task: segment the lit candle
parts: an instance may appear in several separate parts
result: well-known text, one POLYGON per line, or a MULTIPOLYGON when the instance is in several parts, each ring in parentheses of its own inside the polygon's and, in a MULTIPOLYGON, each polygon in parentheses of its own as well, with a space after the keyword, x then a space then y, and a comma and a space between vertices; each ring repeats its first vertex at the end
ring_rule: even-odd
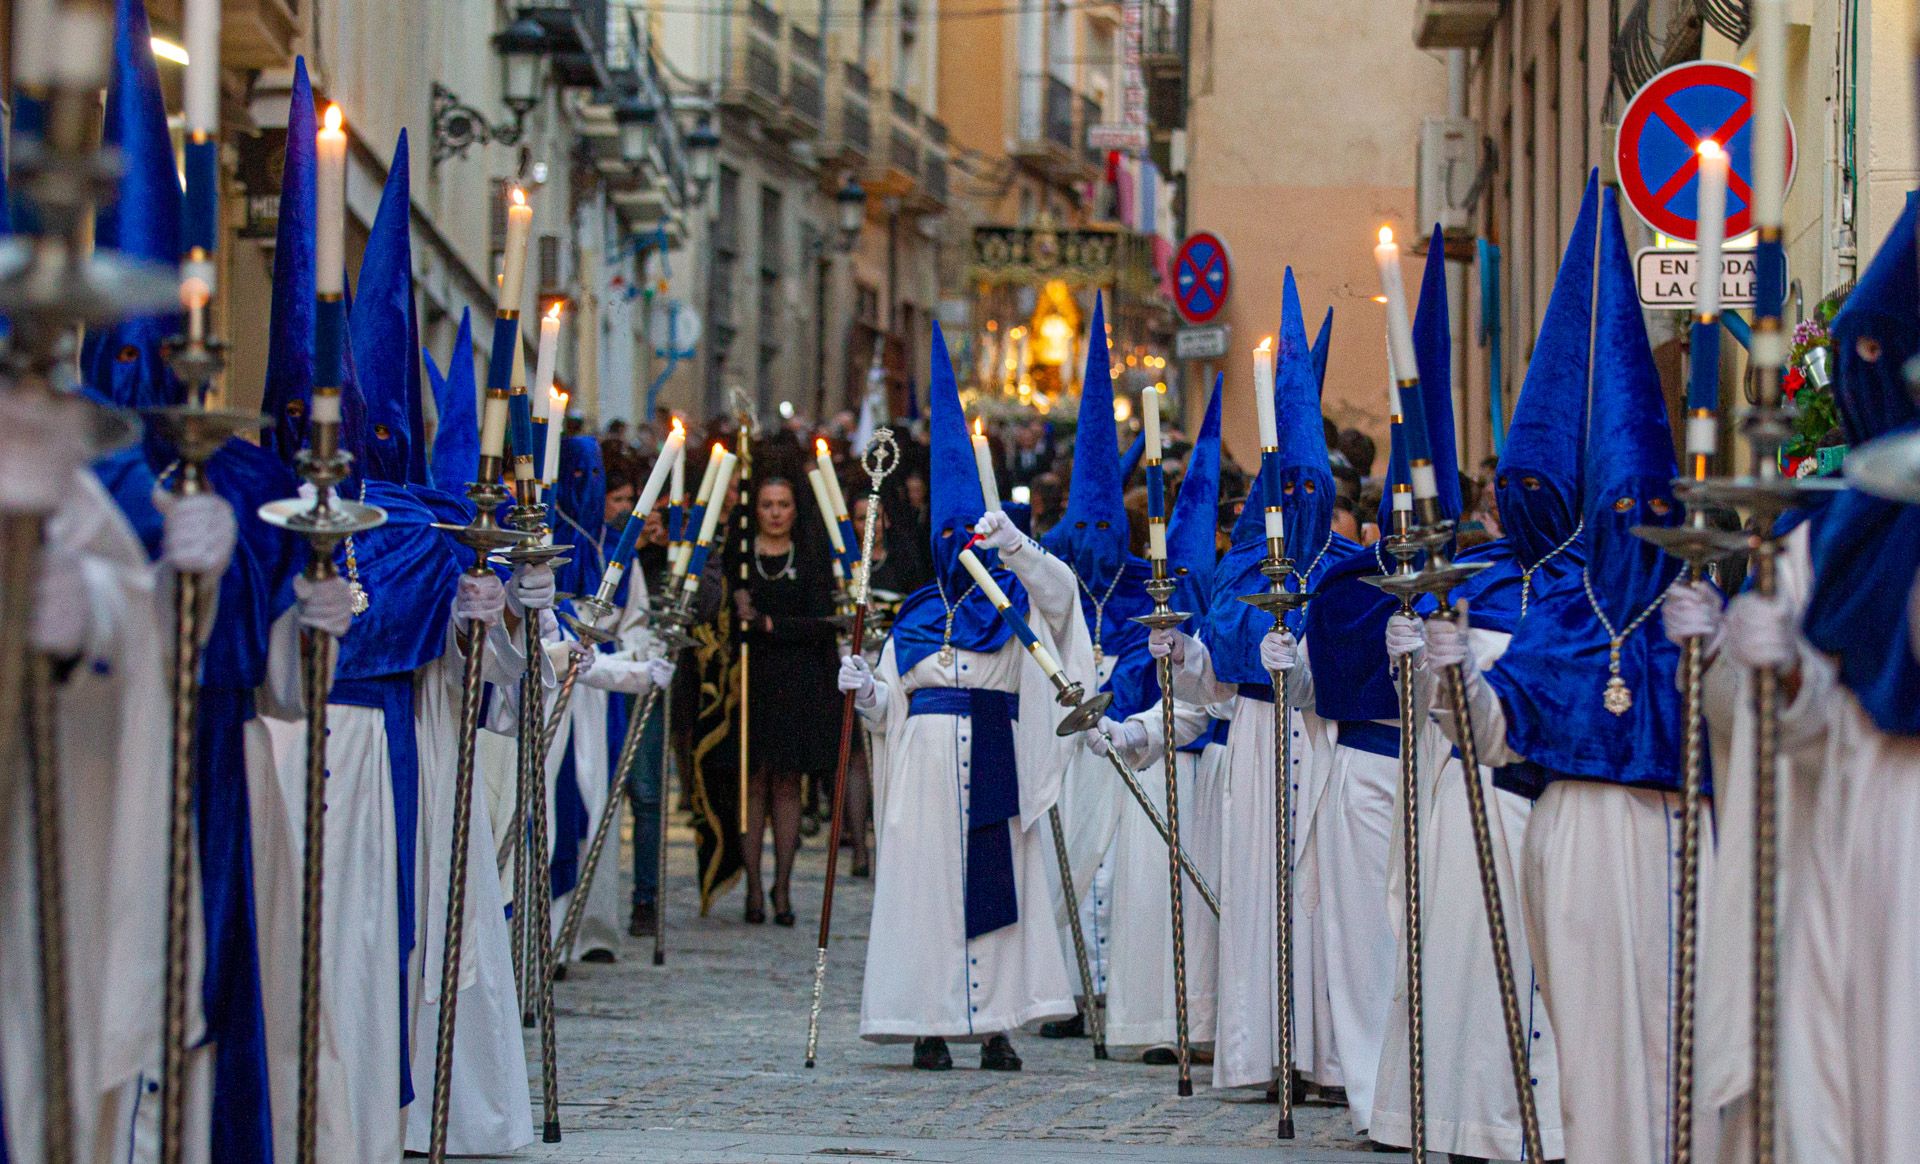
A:
POLYGON ((345 269, 344 244, 346 136, 341 110, 337 104, 329 104, 317 139, 316 212, 316 290, 321 297, 343 294, 345 269))
POLYGON ((556 301, 549 310, 540 318, 534 379, 529 386, 536 396, 536 416, 541 415, 548 403, 546 396, 554 381, 562 304, 556 301))
POLYGON ((561 447, 569 396, 550 387, 543 392, 537 389, 529 389, 535 394, 535 398, 545 397, 547 401, 548 420, 545 441, 543 480, 550 484, 557 481, 561 447))
POLYGON ((508 393, 502 390, 488 390, 483 407, 480 456, 500 459, 505 457, 509 408, 508 393))
POLYGON ((1751 6, 1754 52, 1752 159, 1752 184, 1753 224, 1757 229, 1782 226, 1786 176, 1785 100, 1786 54, 1786 18, 1784 0, 1754 0, 1751 6))
POLYGON ((1717 445, 1717 428, 1714 413, 1719 403, 1719 316, 1721 308, 1726 199, 1729 159, 1717 141, 1710 138, 1699 145, 1698 208, 1698 233, 1696 259, 1696 311, 1688 376, 1688 415, 1686 429, 1686 445, 1696 477, 1705 477, 1717 445))
POLYGON ((1704 320, 1718 317, 1721 308, 1722 258, 1725 230, 1729 157, 1717 142, 1710 138, 1699 145, 1697 270, 1696 307, 1698 317, 1704 320))
POLYGON ((984 420, 976 419, 974 433, 971 438, 977 471, 985 505, 985 512, 994 512, 1003 509, 997 486, 990 443, 984 432, 984 420))
MULTIPOLYGON (((1399 372, 1394 363, 1390 344, 1386 350, 1389 374, 1387 385, 1389 429, 1390 441, 1403 441, 1402 395, 1399 385, 1399 372)), ((1410 484, 1402 482, 1391 485, 1391 509, 1395 512, 1411 512, 1413 499, 1410 484)))
POLYGON ((635 506, 628 518, 602 581, 602 592, 609 598, 631 562, 646 521, 674 464, 680 456, 684 442, 684 434, 677 425, 663 447, 635 506))
MULTIPOLYGON (((672 503, 678 507, 683 507, 687 502, 685 487, 685 458, 683 449, 681 455, 676 457, 673 463, 669 484, 669 491, 672 503)), ((684 429, 676 418, 672 428, 680 434, 684 446, 684 429)))
POLYGON ((673 571, 685 574, 693 551, 696 532, 701 526, 725 453, 724 446, 715 441, 705 466, 701 480, 683 522, 682 540, 673 557, 673 571))
POLYGON ((186 127, 190 135, 212 136, 217 127, 219 102, 220 40, 221 19, 220 0, 187 0, 184 15, 184 39, 188 57, 184 99, 186 127))
POLYGON ((1278 444, 1274 394, 1275 376, 1273 337, 1265 337, 1254 353, 1255 399, 1259 441, 1262 449, 1275 449, 1278 444))
POLYGON ((503 312, 517 312, 521 302, 528 245, 533 215, 533 211, 523 190, 517 186, 511 189, 507 211, 507 225, 503 256, 503 272, 497 308, 503 312))
POLYGON ((832 499, 828 494, 821 470, 817 467, 807 470, 807 476, 823 518, 836 559, 844 556, 846 548, 840 527, 834 516, 832 499))
POLYGON ((1038 640, 1031 628, 1013 607, 1007 596, 984 565, 970 549, 963 549, 958 556, 961 563, 972 577, 980 590, 994 606, 1008 626, 1050 678, 1064 679, 1064 674, 1059 664, 1050 653, 1038 640))
POLYGON ((729 451, 720 451, 719 466, 714 478, 713 503, 705 510, 696 544, 692 545, 683 588, 690 594, 696 591, 710 551, 712 538, 721 513, 725 507, 721 502, 731 482, 737 457, 729 451))
POLYGON ((816 460, 826 493, 832 504, 832 512, 836 518, 846 518, 848 511, 839 484, 837 472, 833 464, 828 444, 824 438, 816 438, 815 444, 816 460))
POLYGON ((1374 252, 1383 294, 1386 300, 1387 324, 1391 363, 1396 370, 1396 378, 1410 379, 1417 376, 1417 366, 1412 339, 1411 326, 1401 268, 1399 246, 1394 242, 1391 228, 1383 226, 1379 232, 1379 243, 1374 252))
POLYGON ((635 504, 634 514, 643 516, 652 511, 661 493, 666 486, 674 464, 681 455, 684 446, 685 436, 683 428, 676 421, 658 456, 635 504))
POLYGON ((1147 497, 1149 544, 1149 559, 1156 562, 1165 562, 1167 556, 1165 492, 1159 409, 1159 393, 1150 385, 1142 391, 1140 404, 1144 425, 1143 451, 1148 492, 1147 497))
POLYGON ((1162 445, 1159 394, 1155 388, 1149 386, 1142 390, 1140 403, 1144 432, 1144 457, 1149 462, 1159 462, 1162 458, 1162 445))

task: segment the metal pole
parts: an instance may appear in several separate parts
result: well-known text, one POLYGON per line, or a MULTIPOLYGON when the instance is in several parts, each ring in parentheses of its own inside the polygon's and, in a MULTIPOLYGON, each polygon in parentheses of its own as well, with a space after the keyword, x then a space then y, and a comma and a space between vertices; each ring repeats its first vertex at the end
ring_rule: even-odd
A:
POLYGON ((1086 1026, 1094 1044, 1094 1056, 1098 1061, 1109 1058, 1105 1042, 1104 1018, 1096 991, 1079 911, 1079 900, 1074 880, 1061 812, 1057 804, 1049 810, 1049 822, 1061 879, 1064 902, 1086 1009, 1086 1026))
MULTIPOLYGON (((1173 664, 1169 657, 1157 661, 1157 676, 1161 692, 1161 721, 1167 814, 1167 839, 1170 915, 1174 979, 1176 1058, 1178 1066, 1177 1094, 1184 1098, 1193 1095, 1188 1002, 1182 852, 1179 837, 1179 806, 1173 689, 1173 664)), ((1164 547, 1164 506, 1160 498, 1160 449, 1150 448, 1146 450, 1153 496, 1149 518, 1155 529, 1158 556, 1152 557, 1153 578, 1145 586, 1156 607, 1152 613, 1136 620, 1151 626, 1175 627, 1190 617, 1186 612, 1173 612, 1168 604, 1177 586, 1168 576, 1164 547)))
POLYGON ((553 942, 551 956, 556 962, 565 957, 572 945, 584 915, 586 902, 600 859, 618 816, 620 801, 624 799, 625 774, 635 762, 646 724, 661 693, 661 688, 649 689, 625 735, 615 771, 616 775, 583 859, 579 876, 569 900, 557 938, 553 942))

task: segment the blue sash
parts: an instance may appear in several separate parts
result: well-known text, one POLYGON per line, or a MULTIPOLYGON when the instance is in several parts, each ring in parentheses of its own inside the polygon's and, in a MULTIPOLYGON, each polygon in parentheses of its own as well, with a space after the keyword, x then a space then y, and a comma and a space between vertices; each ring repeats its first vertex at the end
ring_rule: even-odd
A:
POLYGON ((1275 701, 1275 690, 1271 684, 1246 683, 1239 683, 1237 693, 1241 697, 1271 704, 1275 701))
POLYGON ((1401 733, 1398 725, 1388 725, 1369 720, 1338 721, 1337 744, 1374 755, 1396 759, 1400 756, 1401 733))
POLYGON ((965 903, 966 936, 968 941, 1017 922, 1018 915, 1011 841, 1012 823, 1019 815, 1019 788, 1013 726, 1019 716, 1017 693, 967 688, 921 688, 911 693, 909 715, 945 715, 969 717, 973 732, 963 785, 968 791, 965 903))
POLYGON ((413 674, 409 672, 366 679, 335 679, 331 689, 329 703, 382 710, 387 736, 396 829, 399 957, 400 1107, 413 1102, 408 1029, 408 964, 414 944, 414 925, 419 798, 419 759, 415 729, 413 674))
POLYGON ((1198 737, 1186 744, 1180 746, 1177 750, 1182 753, 1197 754, 1204 752, 1205 748, 1212 744, 1224 745, 1227 740, 1230 724, 1227 720, 1210 718, 1206 727, 1198 737))

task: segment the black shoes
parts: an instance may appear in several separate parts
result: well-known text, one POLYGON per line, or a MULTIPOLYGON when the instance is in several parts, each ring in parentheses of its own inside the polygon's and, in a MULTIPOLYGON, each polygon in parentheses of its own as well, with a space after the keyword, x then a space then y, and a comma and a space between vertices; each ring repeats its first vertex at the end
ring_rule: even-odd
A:
POLYGON ((982 1048, 980 1066, 982 1070, 1018 1072, 1022 1069, 1023 1063, 1005 1034, 995 1034, 987 1039, 982 1048))
POLYGON ((750 925, 760 925, 766 923, 766 914, 761 902, 761 899, 757 893, 749 893, 746 898, 744 913, 744 921, 750 925))
POLYGON ((656 904, 650 901, 635 903, 632 907, 628 929, 629 935, 637 939, 653 935, 656 923, 656 904))
POLYGON ((1166 1066, 1178 1064, 1177 1048, 1165 1045, 1156 1045, 1146 1049, 1142 1054, 1141 1061, 1144 1065, 1157 1066, 1166 1066))
POLYGON ((581 956, 580 962, 590 964, 610 964, 615 963, 617 959, 615 954, 612 950, 601 947, 595 947, 584 952, 581 956))
POLYGON ((796 923, 796 915, 792 908, 790 898, 786 909, 778 909, 778 895, 770 895, 770 900, 775 907, 774 922, 779 926, 792 928, 796 923))
POLYGON ((919 1070, 938 1071, 951 1070, 953 1065, 951 1056, 945 1040, 939 1037, 915 1039, 912 1066, 919 1070))
POLYGON ((1079 1012, 1070 1020, 1046 1022, 1042 1024, 1039 1031, 1040 1037, 1050 1039, 1083 1038, 1087 1036, 1084 1014, 1079 1012))

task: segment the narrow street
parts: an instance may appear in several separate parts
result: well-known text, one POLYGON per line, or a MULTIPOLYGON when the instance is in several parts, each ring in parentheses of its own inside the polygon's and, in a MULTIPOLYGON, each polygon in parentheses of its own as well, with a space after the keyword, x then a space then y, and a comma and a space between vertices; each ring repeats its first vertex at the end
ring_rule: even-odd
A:
MULTIPOLYGON (((1299 1110, 1300 1139, 1282 1152, 1273 1136, 1274 1107, 1241 1094, 1224 1099, 1207 1087, 1207 1067, 1196 1067, 1196 1096, 1176 1097, 1173 1070, 1117 1060, 1096 1064, 1088 1042, 1015 1037, 1026 1070, 1012 1075, 979 1072, 975 1048, 955 1045, 956 1071, 921 1073, 908 1067, 908 1047, 865 1044, 856 1033, 872 882, 841 879, 816 1070, 804 1069, 804 1048, 824 859, 824 835, 804 845, 794 887, 800 926, 744 925, 737 888, 708 919, 698 918, 690 832, 674 830, 665 967, 652 966, 650 941, 627 939, 618 964, 576 967, 558 989, 563 1144, 533 1146, 513 1158, 544 1161, 735 1162, 845 1158, 1026 1164, 1091 1160, 1317 1163, 1382 1159, 1359 1150, 1343 1110, 1310 1105, 1299 1110)), ((530 1059, 538 1106, 538 1055, 530 1059)), ((622 854, 623 883, 630 874, 630 856, 622 854)))

